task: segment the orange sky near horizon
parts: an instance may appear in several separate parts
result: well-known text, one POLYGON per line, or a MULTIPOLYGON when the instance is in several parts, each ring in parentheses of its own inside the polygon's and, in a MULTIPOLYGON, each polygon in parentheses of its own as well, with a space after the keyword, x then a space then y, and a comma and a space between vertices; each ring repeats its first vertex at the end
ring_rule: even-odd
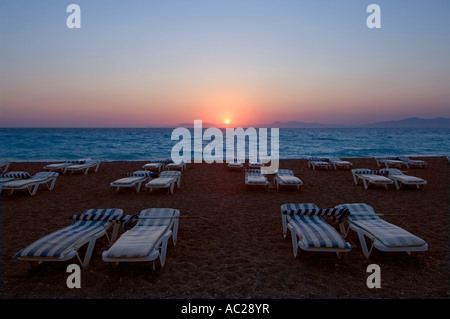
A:
POLYGON ((413 117, 450 117, 450 64, 448 60, 450 49, 449 20, 445 12, 450 12, 450 2, 411 3, 406 7, 392 1, 380 0, 383 22, 381 30, 369 30, 364 22, 367 16, 364 4, 348 1, 236 1, 198 1, 188 4, 182 1, 158 2, 137 1, 134 6, 112 1, 105 5, 82 0, 78 3, 82 9, 82 28, 77 30, 67 28, 65 7, 46 0, 24 4, 7 0, 0 11, 2 31, 0 57, 0 127, 170 127, 199 120, 216 125, 223 125, 226 118, 234 127, 293 121, 354 125, 413 117))

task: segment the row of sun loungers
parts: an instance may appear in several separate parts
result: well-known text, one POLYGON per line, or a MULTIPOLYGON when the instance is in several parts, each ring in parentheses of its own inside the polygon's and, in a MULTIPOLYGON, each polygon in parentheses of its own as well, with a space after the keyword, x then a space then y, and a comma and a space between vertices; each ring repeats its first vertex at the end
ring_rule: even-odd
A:
POLYGON ((411 159, 411 158, 403 156, 404 157, 377 157, 376 160, 378 167, 382 167, 383 165, 387 168, 393 167, 396 168, 400 168, 404 167, 409 168, 424 168, 427 164, 427 162, 422 160, 411 159))
POLYGON ((353 163, 341 159, 336 157, 309 157, 307 163, 308 163, 308 167, 314 169, 312 170, 320 169, 324 169, 329 170, 332 166, 335 170, 340 169, 350 169, 353 164, 353 163))
MULTIPOLYGON (((295 176, 292 170, 284 169, 279 169, 274 175, 274 181, 276 185, 277 190, 283 187, 294 187, 300 190, 303 183, 301 179, 295 176)), ((262 173, 260 169, 246 169, 245 172, 245 185, 249 187, 262 187, 266 190, 268 190, 270 183, 266 175, 262 173)))
MULTIPOLYGON (((155 269, 155 262, 158 258, 162 269, 165 263, 168 244, 170 237, 174 246, 177 241, 179 210, 170 208, 151 208, 142 210, 139 215, 123 215, 122 209, 88 209, 80 215, 68 216, 74 221, 71 225, 48 234, 25 247, 14 255, 13 259, 41 263, 51 261, 67 261, 76 257, 83 267, 87 267, 90 262, 96 241, 106 235, 110 244, 109 248, 102 253, 102 260, 106 262, 152 262, 155 269), (126 230, 117 240, 120 224, 126 230), (84 257, 80 256, 80 251, 87 244, 84 257), (106 234, 111 227, 113 228, 111 238, 106 234)), ((322 209, 312 203, 293 204, 289 203, 281 205, 283 235, 286 239, 289 230, 291 237, 294 257, 297 257, 298 250, 317 252, 335 252, 339 257, 353 249, 347 238, 350 230, 356 232, 364 256, 370 258, 375 249, 386 252, 405 252, 411 254, 428 250, 427 242, 402 228, 382 219, 371 206, 361 203, 338 205, 332 208, 322 209), (330 219, 339 223, 340 233, 324 219, 330 219)))
POLYGON ((23 190, 27 190, 30 195, 35 195, 38 189, 41 185, 45 185, 48 190, 53 190, 57 178, 59 174, 55 172, 39 172, 34 175, 30 175, 28 172, 14 171, 16 172, 11 172, 0 175, 0 192, 7 191, 10 196, 14 191, 23 190))
POLYGON ((375 249, 386 252, 406 252, 410 254, 428 250, 428 244, 423 240, 400 227, 384 220, 374 211, 373 207, 363 203, 344 204, 328 209, 321 209, 311 202, 306 204, 285 204, 281 206, 283 235, 286 239, 288 229, 291 235, 294 257, 297 257, 298 249, 317 252, 334 252, 340 257, 351 250, 351 244, 346 240, 349 230, 355 231, 358 237, 362 251, 365 257, 370 258, 375 249), (342 235, 330 224, 326 222, 324 218, 328 218, 338 222, 342 235))
POLYGON ((44 170, 45 169, 49 171, 54 171, 58 172, 59 170, 63 175, 68 171, 72 173, 77 172, 81 172, 86 175, 90 169, 92 169, 97 172, 101 161, 89 159, 82 159, 74 161, 67 161, 59 163, 55 163, 44 166, 44 170))
POLYGON ((167 189, 169 194, 173 194, 175 186, 180 189, 181 177, 181 171, 163 171, 158 174, 151 171, 144 171, 140 170, 132 173, 127 174, 128 176, 114 181, 110 183, 111 187, 115 188, 116 192, 119 192, 120 188, 131 188, 138 193, 145 182, 145 187, 149 189, 150 192, 156 189, 167 189))
POLYGON ((159 259, 161 267, 164 267, 169 238, 173 238, 171 243, 176 244, 178 227, 179 210, 168 208, 153 208, 142 210, 139 215, 123 215, 122 209, 88 209, 80 215, 69 216, 75 221, 70 225, 51 233, 37 240, 15 254, 12 258, 20 260, 41 263, 55 261, 67 261, 76 257, 83 267, 87 267, 90 262, 96 241, 105 235, 112 246, 101 254, 104 262, 133 262, 152 261, 155 269, 155 261, 159 259), (125 228, 130 227, 116 240, 120 224, 125 228), (84 257, 80 256, 80 249, 88 244, 84 257), (111 227, 113 228, 111 238, 106 234, 111 227), (132 227, 128 225, 135 223, 132 227))
POLYGON ((386 187, 384 188, 388 189, 390 185, 395 185, 396 189, 400 189, 405 186, 414 186, 418 189, 420 189, 426 185, 428 182, 418 177, 407 175, 398 169, 394 168, 390 168, 378 170, 373 170, 362 168, 358 169, 352 169, 352 174, 353 180, 356 186, 361 180, 365 189, 368 189, 370 185, 386 187))

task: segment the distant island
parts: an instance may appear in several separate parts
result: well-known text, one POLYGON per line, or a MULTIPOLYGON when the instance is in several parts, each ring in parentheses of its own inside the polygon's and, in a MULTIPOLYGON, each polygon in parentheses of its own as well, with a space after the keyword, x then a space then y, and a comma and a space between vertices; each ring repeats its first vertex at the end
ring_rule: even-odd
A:
MULTIPOLYGON (((262 124, 254 125, 251 127, 280 128, 443 128, 450 129, 450 118, 440 118, 426 119, 414 117, 406 118, 407 119, 388 121, 384 121, 352 126, 351 125, 331 124, 325 124, 310 122, 291 121, 285 122, 276 121, 270 124, 262 124)), ((180 127, 192 128, 194 123, 182 123, 177 126, 180 127)), ((202 123, 202 128, 217 127, 216 125, 209 123, 202 123)))

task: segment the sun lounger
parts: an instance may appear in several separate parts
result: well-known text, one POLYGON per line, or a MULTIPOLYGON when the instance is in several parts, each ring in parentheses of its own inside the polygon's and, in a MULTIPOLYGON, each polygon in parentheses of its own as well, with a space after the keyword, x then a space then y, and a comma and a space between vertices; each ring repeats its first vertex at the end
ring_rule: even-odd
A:
POLYGON ((48 190, 53 190, 56 180, 58 173, 54 172, 40 172, 28 178, 21 178, 10 181, 3 183, 1 189, 4 190, 8 190, 10 195, 17 190, 28 190, 30 195, 35 195, 40 185, 46 185, 48 190))
POLYGON ((178 170, 182 172, 186 170, 186 164, 185 162, 175 163, 171 162, 173 163, 170 163, 166 164, 165 168, 168 170, 178 170))
POLYGON ((286 239, 288 229, 290 231, 292 241, 294 257, 297 257, 298 248, 306 251, 323 252, 335 252, 339 258, 343 253, 351 250, 351 245, 339 234, 335 228, 325 221, 323 217, 331 218, 342 223, 348 211, 344 209, 319 209, 314 203, 306 203, 304 204, 285 204, 281 206, 281 211, 283 231, 283 235, 286 239))
POLYGON ((264 163, 257 161, 253 162, 249 162, 248 165, 249 168, 259 168, 264 167, 264 163))
POLYGON ((229 160, 228 161, 228 166, 227 164, 228 169, 233 170, 240 170, 244 168, 245 159, 231 159, 229 160))
POLYGON ((354 169, 351 171, 355 185, 357 185, 359 180, 362 181, 365 189, 368 189, 370 185, 382 186, 388 189, 390 185, 394 184, 393 180, 385 176, 386 174, 385 172, 367 169, 363 168, 364 169, 354 169))
POLYGON ((87 174, 91 168, 96 172, 97 172, 100 164, 100 161, 94 160, 86 160, 86 161, 73 164, 66 167, 66 171, 70 171, 71 173, 79 171, 84 173, 86 176, 87 174))
POLYGON ((168 242, 169 238, 172 238, 173 245, 176 245, 178 228, 178 218, 180 214, 179 210, 167 208, 150 208, 142 211, 139 215, 138 220, 135 226, 121 235, 117 241, 106 251, 103 252, 102 257, 103 261, 108 262, 142 262, 153 261, 153 267, 155 268, 155 260, 159 258, 161 269, 165 263, 168 242))
POLYGON ((247 171, 245 174, 245 184, 250 187, 257 186, 257 187, 261 187, 261 186, 265 188, 265 190, 268 190, 269 183, 268 180, 263 174, 255 172, 251 172, 247 171))
MULTIPOLYGON (((71 225, 49 234, 37 240, 14 255, 14 259, 43 263, 49 261, 66 261, 70 260, 76 256, 83 267, 88 266, 97 239, 107 234, 109 227, 113 225, 112 219, 122 216, 122 209, 88 209, 80 215, 71 218, 76 219, 71 225), (88 244, 83 261, 78 250, 86 244, 88 244)), ((114 240, 116 235, 119 224, 114 222, 114 229, 111 240, 114 240)))
POLYGON ((376 158, 377 164, 380 167, 384 165, 386 168, 393 167, 399 168, 406 167, 407 167, 407 164, 402 160, 398 157, 378 157, 376 158))
POLYGON ((110 183, 110 187, 116 188, 115 189, 117 194, 119 192, 120 188, 132 188, 137 192, 139 192, 143 183, 147 182, 150 179, 155 176, 159 176, 157 174, 152 172, 153 171, 134 171, 136 172, 126 174, 129 176, 122 178, 121 178, 110 183))
POLYGON ((329 161, 333 166, 335 170, 339 168, 346 169, 350 169, 353 164, 351 162, 343 160, 339 158, 333 158, 335 157, 331 158, 330 157, 329 161))
POLYGON ((294 176, 293 171, 284 169, 280 169, 282 170, 278 170, 278 171, 275 178, 277 189, 279 189, 282 187, 296 187, 299 191, 303 183, 300 178, 294 176))
POLYGON ((412 159, 408 157, 399 157, 399 160, 403 161, 405 164, 407 168, 425 168, 425 167, 427 164, 427 162, 422 160, 412 159))
POLYGON ((178 188, 180 188, 181 181, 181 177, 182 173, 179 171, 162 171, 159 175, 159 177, 164 178, 168 178, 168 177, 177 179, 176 180, 177 189, 178 188))
MULTIPOLYGON (((372 255, 374 248, 386 252, 405 252, 409 254, 428 250, 428 245, 424 240, 414 235, 402 228, 386 221, 376 214, 372 206, 362 203, 357 203, 353 204, 344 204, 336 206, 336 208, 343 208, 349 210, 349 214, 346 219, 349 229, 357 233, 364 256, 368 258, 372 255), (369 248, 366 239, 367 237, 371 242, 369 248)), ((342 232, 347 236, 348 232, 345 227, 341 227, 342 232)))
POLYGON ((308 167, 313 169, 314 170, 317 168, 326 169, 328 170, 331 166, 329 159, 330 158, 320 157, 312 157, 308 158, 308 167))
POLYGON ((381 169, 380 172, 384 172, 386 173, 388 178, 392 179, 396 188, 400 189, 404 186, 414 186, 418 189, 422 189, 427 183, 428 182, 418 177, 407 175, 398 169, 394 168, 390 168, 388 169, 381 169))
POLYGON ((149 181, 145 186, 150 189, 149 190, 151 193, 154 189, 167 188, 169 194, 173 194, 174 190, 174 186, 177 182, 179 177, 175 176, 163 176, 159 175, 161 176, 156 178, 149 181))
POLYGON ((8 161, 1 161, 0 164, 0 171, 1 173, 5 173, 8 169, 10 165, 10 162, 8 161))

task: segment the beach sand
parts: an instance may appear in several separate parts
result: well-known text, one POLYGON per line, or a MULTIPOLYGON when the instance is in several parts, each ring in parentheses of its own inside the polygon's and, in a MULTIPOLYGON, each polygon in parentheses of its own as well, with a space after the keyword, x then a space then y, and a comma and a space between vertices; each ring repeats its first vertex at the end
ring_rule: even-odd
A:
MULTIPOLYGON (((424 169, 407 169, 406 173, 426 179, 428 183, 423 190, 371 188, 367 190, 361 185, 354 185, 350 170, 310 170, 305 160, 280 160, 280 168, 292 170, 304 183, 302 190, 245 189, 243 171, 229 172, 225 164, 189 164, 182 176, 181 187, 170 196, 163 190, 150 193, 144 189, 139 194, 124 190, 117 194, 108 184, 127 173, 140 169, 145 162, 102 162, 97 173, 60 175, 52 192, 42 187, 34 197, 27 193, 1 194, 1 251, 2 257, 1 298, 177 298, 228 298, 232 299, 263 298, 287 299, 308 298, 448 298, 449 258, 448 160, 444 157, 427 158, 428 166, 424 169), (179 209, 181 214, 177 245, 169 248, 164 268, 153 271, 151 263, 124 263, 116 267, 102 261, 101 254, 108 246, 106 236, 98 240, 89 266, 81 271, 81 289, 69 289, 66 284, 68 265, 77 261, 45 263, 33 268, 28 262, 11 259, 14 254, 35 240, 72 222, 68 217, 91 208, 122 208, 125 214, 137 214, 143 209, 151 207, 167 207, 179 209), (334 253, 309 253, 302 251, 294 259, 290 236, 283 238, 280 205, 287 203, 314 203, 323 209, 346 203, 365 203, 370 205, 388 221, 402 227, 427 241, 429 250, 412 257, 405 253, 389 253, 376 251, 370 260, 363 256, 356 234, 349 233, 352 250, 339 260, 334 253), (367 266, 371 264, 378 264, 381 270, 381 288, 368 289, 366 282, 368 275, 367 266)), ((47 163, 20 163, 11 163, 9 171, 39 172, 47 163)), ((379 169, 374 158, 351 159, 354 168, 379 169)))

